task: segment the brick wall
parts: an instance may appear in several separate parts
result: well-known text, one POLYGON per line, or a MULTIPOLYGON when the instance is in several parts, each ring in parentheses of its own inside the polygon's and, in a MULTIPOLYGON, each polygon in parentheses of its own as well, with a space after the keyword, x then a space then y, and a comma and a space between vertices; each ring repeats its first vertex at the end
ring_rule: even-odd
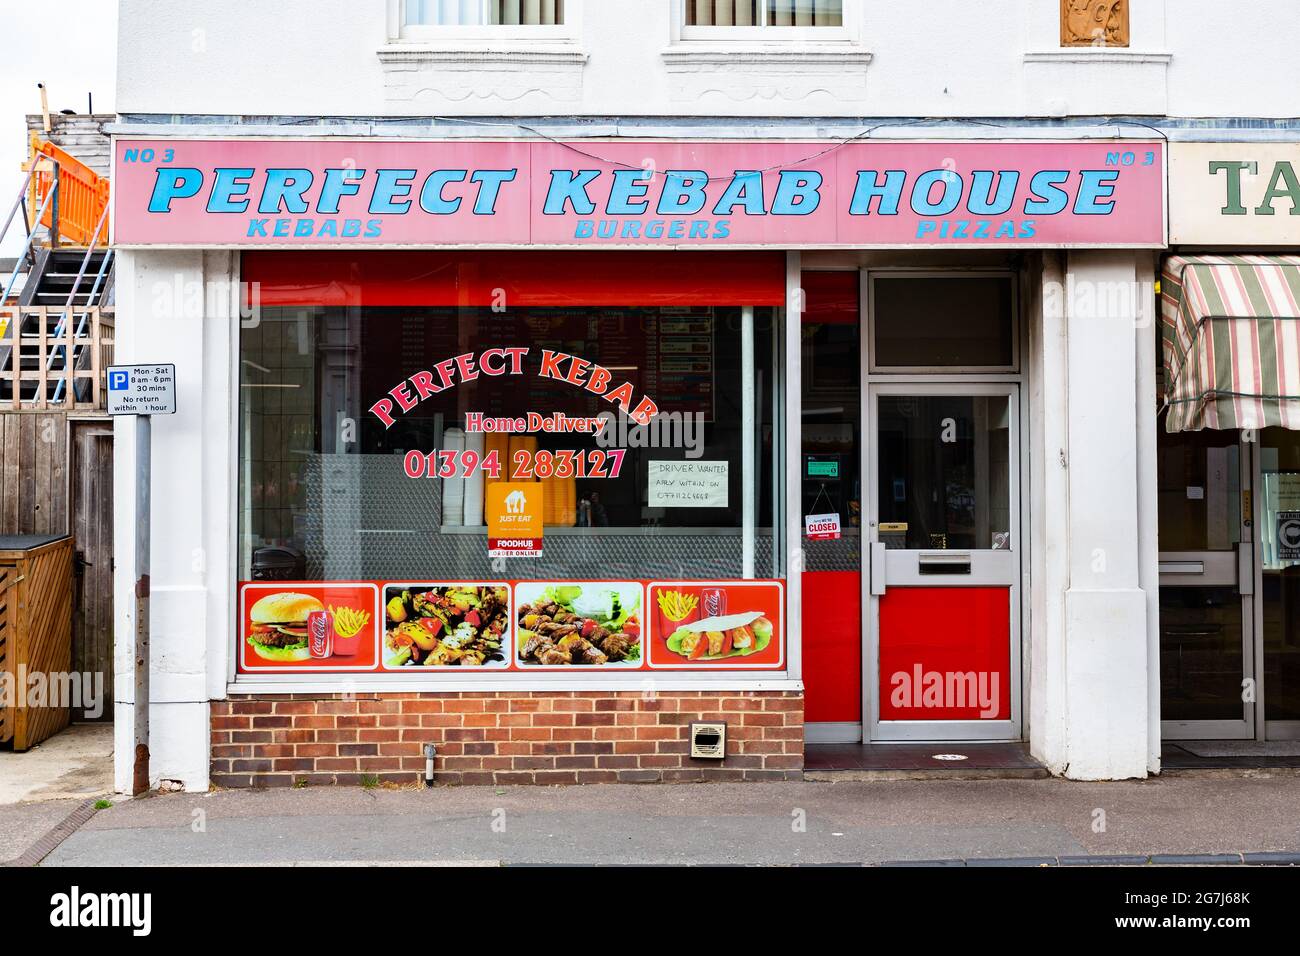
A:
POLYGON ((339 695, 274 695, 240 696, 212 703, 212 783, 226 787, 358 784, 369 774, 384 782, 411 784, 424 777, 423 744, 437 744, 436 782, 444 784, 557 784, 767 780, 800 778, 803 764, 803 696, 793 692, 671 692, 648 698, 639 692, 588 692, 364 694, 345 699, 339 695), (727 755, 723 761, 692 760, 688 755, 688 724, 702 719, 727 721, 727 755))

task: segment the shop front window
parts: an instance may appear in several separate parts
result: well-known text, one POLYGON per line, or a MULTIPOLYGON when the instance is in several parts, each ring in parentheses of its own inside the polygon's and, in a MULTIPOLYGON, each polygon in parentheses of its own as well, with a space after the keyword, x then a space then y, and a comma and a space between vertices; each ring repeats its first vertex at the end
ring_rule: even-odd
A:
POLYGON ((641 305, 622 306, 350 305, 267 308, 240 333, 240 491, 241 669, 403 670, 480 666, 514 669, 780 666, 781 551, 775 463, 782 432, 777 308, 728 305, 641 305), (306 611, 335 609, 308 622, 301 608, 253 610, 263 597, 302 594, 306 611), (344 632, 356 628, 381 646, 354 650, 344 632), (333 647, 311 648, 314 627, 326 628, 333 647))

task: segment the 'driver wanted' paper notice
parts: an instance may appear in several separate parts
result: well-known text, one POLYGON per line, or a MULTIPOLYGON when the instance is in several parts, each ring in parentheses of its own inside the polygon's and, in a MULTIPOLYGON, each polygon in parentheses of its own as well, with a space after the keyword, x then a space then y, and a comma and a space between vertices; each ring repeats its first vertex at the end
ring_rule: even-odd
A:
POLYGON ((666 508, 681 507, 728 507, 728 475, 729 463, 725 461, 652 461, 648 462, 648 506, 666 508))

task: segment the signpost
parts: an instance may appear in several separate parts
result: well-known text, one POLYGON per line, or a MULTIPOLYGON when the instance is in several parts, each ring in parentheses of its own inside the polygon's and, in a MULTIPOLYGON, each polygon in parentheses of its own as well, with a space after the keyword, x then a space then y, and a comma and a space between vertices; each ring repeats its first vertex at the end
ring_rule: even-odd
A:
POLYGON ((149 637, 150 531, 151 416, 155 414, 175 414, 176 407, 175 366, 170 364, 109 366, 107 370, 107 410, 110 415, 135 415, 136 446, 135 633, 134 765, 132 794, 138 795, 149 790, 149 687, 150 665, 149 637))

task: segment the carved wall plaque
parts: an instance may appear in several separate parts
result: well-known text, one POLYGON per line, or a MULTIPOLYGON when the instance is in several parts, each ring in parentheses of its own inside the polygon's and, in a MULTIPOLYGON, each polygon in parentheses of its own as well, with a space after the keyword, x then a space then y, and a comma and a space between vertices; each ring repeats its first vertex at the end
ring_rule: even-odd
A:
POLYGON ((1061 0, 1061 46, 1066 47, 1090 46, 1129 47, 1130 35, 1128 0, 1061 0))

